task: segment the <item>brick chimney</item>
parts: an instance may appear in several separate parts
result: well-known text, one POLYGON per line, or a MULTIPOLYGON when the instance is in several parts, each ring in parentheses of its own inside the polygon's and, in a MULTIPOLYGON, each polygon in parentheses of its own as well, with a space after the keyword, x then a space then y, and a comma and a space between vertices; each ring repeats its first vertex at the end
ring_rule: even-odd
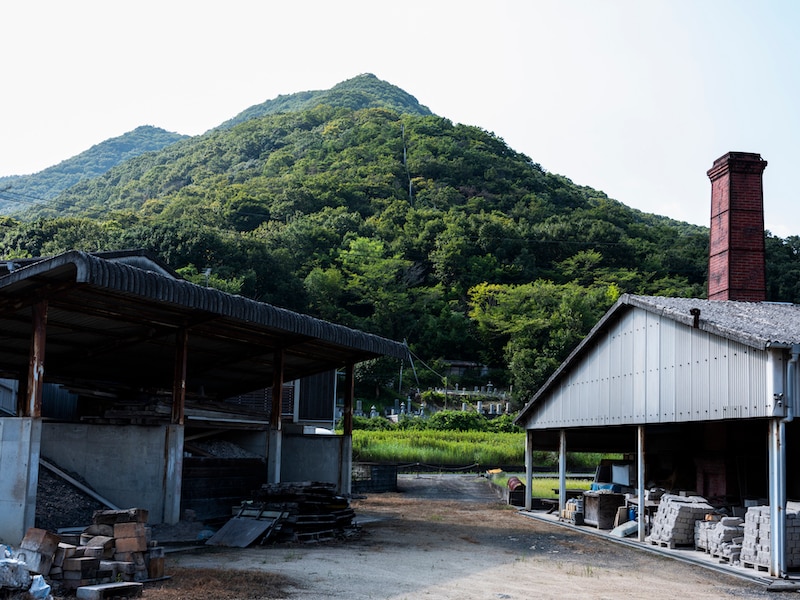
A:
POLYGON ((707 173, 712 185, 708 295, 708 300, 732 300, 758 302, 766 300, 765 255, 762 173, 767 164, 757 153, 730 152, 715 161, 711 169, 707 173))

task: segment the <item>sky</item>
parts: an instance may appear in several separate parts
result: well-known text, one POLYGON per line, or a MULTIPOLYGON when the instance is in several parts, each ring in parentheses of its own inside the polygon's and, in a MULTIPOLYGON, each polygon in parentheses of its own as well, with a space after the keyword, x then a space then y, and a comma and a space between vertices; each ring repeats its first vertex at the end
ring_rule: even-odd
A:
POLYGON ((390 2, 375 0, 135 0, 14 0, 0 4, 0 175, 34 173, 144 124, 197 136, 251 106, 283 94, 327 88, 362 73, 370 73, 405 90, 438 115, 494 133, 547 170, 599 190, 633 208, 708 227, 710 217, 710 183, 706 174, 715 159, 730 151, 755 152, 768 162, 764 178, 766 228, 778 236, 800 235, 800 207, 792 178, 800 160, 800 4, 795 0, 413 0, 390 2))

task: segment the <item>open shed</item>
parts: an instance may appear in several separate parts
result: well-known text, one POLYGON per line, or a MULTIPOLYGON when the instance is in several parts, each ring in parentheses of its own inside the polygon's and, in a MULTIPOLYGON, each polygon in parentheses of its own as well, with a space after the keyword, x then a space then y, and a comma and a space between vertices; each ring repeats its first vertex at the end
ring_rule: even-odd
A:
MULTIPOLYGON (((638 499, 645 499, 645 489, 652 486, 696 492, 716 506, 730 509, 769 504, 769 573, 774 576, 786 575, 786 510, 789 499, 800 499, 798 448, 798 357, 800 353, 800 305, 766 302, 763 209, 761 175, 767 163, 757 154, 729 153, 715 161, 708 174, 712 183, 712 212, 709 263, 709 299, 623 295, 589 333, 522 410, 516 421, 526 429, 526 456, 529 489, 533 449, 558 450, 560 455, 560 505, 564 509, 566 451, 620 452, 631 458, 631 485, 638 499)), ((638 540, 644 541, 644 521, 638 523, 638 540)))
MULTIPOLYGON (((17 544, 33 522, 40 455, 58 456, 58 462, 82 475, 105 496, 124 505, 134 502, 150 511, 151 521, 173 523, 180 519, 181 487, 187 400, 220 406, 224 399, 263 388, 271 390, 271 409, 267 423, 255 421, 254 428, 266 429, 262 450, 269 482, 281 481, 281 469, 303 461, 308 464, 333 460, 341 491, 349 492, 354 364, 383 355, 405 360, 408 349, 402 344, 249 299, 183 281, 157 260, 137 252, 94 254, 69 252, 55 257, 7 264, 8 273, 0 277, 0 376, 18 382, 16 416, 0 418, 0 541, 17 544), (334 453, 311 440, 285 446, 281 404, 285 382, 336 370, 344 369, 344 433, 334 453), (51 422, 42 420, 42 391, 45 383, 60 385, 81 398, 83 409, 77 422, 51 422), (132 420, 96 419, 107 408, 154 406, 166 400, 167 413, 131 426, 132 420)), ((218 425, 235 421, 241 426, 246 420, 206 414, 198 417, 218 425)))

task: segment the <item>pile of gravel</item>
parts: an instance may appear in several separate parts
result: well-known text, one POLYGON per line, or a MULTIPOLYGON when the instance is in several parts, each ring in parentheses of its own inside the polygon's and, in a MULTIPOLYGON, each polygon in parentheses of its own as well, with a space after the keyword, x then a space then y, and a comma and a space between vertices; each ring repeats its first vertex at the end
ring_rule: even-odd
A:
POLYGON ((85 527, 91 524, 93 515, 96 510, 108 509, 103 504, 81 490, 44 467, 40 467, 38 481, 35 520, 35 526, 56 533, 63 528, 85 527))

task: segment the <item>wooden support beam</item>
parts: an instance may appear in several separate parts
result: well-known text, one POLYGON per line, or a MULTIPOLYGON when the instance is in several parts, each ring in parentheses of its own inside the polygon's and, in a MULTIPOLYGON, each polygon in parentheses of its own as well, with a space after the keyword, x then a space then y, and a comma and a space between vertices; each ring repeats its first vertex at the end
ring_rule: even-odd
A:
POLYGON ((284 351, 281 349, 275 352, 273 360, 272 404, 270 418, 270 429, 275 430, 281 430, 282 401, 284 377, 284 351))
POLYGON ((188 344, 188 331, 184 328, 180 328, 176 333, 176 340, 172 406, 172 424, 177 425, 183 425, 185 418, 185 409, 187 366, 188 344))
POLYGON ((25 417, 40 418, 42 407, 42 393, 44 382, 44 368, 48 304, 46 300, 41 300, 32 305, 32 329, 27 379, 23 406, 18 408, 18 414, 25 417))
POLYGON ((346 436, 352 436, 353 426, 353 411, 354 389, 354 363, 348 363, 345 370, 344 395, 343 418, 343 434, 346 436))

